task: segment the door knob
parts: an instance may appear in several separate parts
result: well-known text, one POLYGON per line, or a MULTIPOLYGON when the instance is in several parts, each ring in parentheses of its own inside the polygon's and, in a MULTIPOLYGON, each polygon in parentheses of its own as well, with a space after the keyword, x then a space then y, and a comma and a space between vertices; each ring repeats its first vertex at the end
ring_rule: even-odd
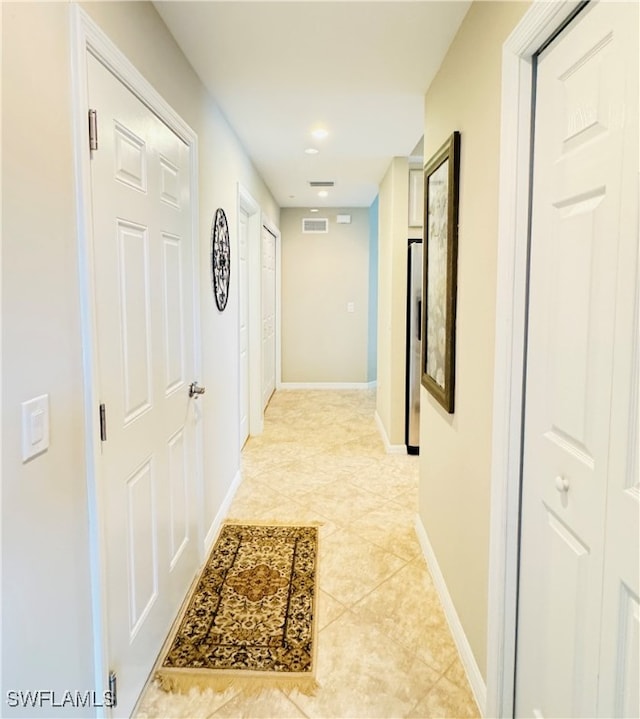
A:
POLYGON ((555 485, 558 492, 563 493, 569 491, 569 480, 565 477, 558 475, 555 479, 555 485))
POLYGON ((203 395, 206 391, 204 387, 200 387, 196 381, 191 383, 189 387, 189 397, 194 397, 197 399, 199 395, 203 395))

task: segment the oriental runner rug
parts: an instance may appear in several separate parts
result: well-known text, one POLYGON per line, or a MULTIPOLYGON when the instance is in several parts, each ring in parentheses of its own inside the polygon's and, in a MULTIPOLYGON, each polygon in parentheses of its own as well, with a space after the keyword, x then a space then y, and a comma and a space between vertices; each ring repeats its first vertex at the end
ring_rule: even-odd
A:
POLYGON ((232 685, 249 691, 272 687, 286 690, 297 689, 307 694, 314 692, 317 597, 316 581, 318 528, 314 526, 273 526, 225 524, 165 647, 156 670, 156 676, 162 688, 168 691, 187 691, 193 687, 222 691, 232 685))

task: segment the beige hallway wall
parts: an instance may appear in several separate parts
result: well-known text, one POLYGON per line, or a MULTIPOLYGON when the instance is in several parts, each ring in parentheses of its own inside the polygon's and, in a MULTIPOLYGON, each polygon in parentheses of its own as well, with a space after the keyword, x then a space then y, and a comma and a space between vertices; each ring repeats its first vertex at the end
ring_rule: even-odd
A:
POLYGON ((366 383, 368 378, 369 280, 369 208, 331 208, 312 215, 306 209, 284 208, 281 212, 282 379, 283 383, 366 383), (302 232, 302 217, 328 218, 328 233, 308 234, 302 232), (350 215, 351 224, 337 224, 337 214, 350 215), (354 312, 347 311, 350 302, 354 312))
POLYGON ((477 2, 473 4, 425 98, 425 162, 455 130, 461 131, 461 145, 455 415, 448 415, 423 387, 421 394, 420 475, 420 515, 481 673, 486 677, 487 611, 493 385, 500 133, 501 56, 503 43, 529 6, 519 2, 477 2))
MULTIPOLYGON (((71 89, 69 71, 69 7, 55 3, 2 3, 2 298, 2 687, 0 715, 31 714, 7 706, 5 699, 8 690, 93 688, 89 538, 84 447, 82 366, 71 121, 71 89), (42 394, 49 394, 50 450, 23 465, 21 450, 21 403, 42 394)), ((76 711, 76 716, 90 716, 92 710, 76 711)))

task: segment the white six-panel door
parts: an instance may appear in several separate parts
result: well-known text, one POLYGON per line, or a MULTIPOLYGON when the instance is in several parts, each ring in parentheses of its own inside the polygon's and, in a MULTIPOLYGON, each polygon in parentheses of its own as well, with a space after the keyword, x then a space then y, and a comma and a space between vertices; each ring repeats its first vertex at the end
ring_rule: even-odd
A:
POLYGON ((539 57, 536 91, 528 345, 522 501, 522 531, 517 648, 516 707, 517 716, 555 717, 600 716, 638 716, 638 539, 637 388, 632 393, 634 336, 637 344, 638 163, 638 20, 636 3, 590 5, 539 57))
POLYGON ((192 247, 188 147, 91 55, 88 60, 89 105, 97 110, 99 149, 92 154, 91 167, 94 233, 94 268, 100 399, 106 406, 107 438, 102 444, 101 470, 106 569, 109 668, 118 672, 118 715, 128 717, 198 566, 194 492, 195 464, 193 400, 187 395, 194 364, 192 247))
POLYGON ((266 407, 275 389, 276 381, 276 328, 275 323, 276 301, 276 240, 274 235, 264 226, 262 232, 262 249, 261 253, 262 263, 262 391, 263 408, 266 407))

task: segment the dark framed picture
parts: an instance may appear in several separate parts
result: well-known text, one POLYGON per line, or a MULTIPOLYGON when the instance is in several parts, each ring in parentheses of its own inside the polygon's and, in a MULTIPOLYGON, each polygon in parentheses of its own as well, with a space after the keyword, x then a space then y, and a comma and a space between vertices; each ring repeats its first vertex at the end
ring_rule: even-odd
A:
POLYGON ((230 275, 230 240, 226 214, 222 208, 217 208, 212 225, 211 242, 211 264, 214 298, 219 311, 224 311, 228 299, 230 275))
POLYGON ((427 163, 424 172, 424 277, 422 365, 422 384, 444 408, 449 413, 454 413, 455 367, 455 340, 457 280, 458 211, 459 197, 460 133, 456 131, 427 163))

